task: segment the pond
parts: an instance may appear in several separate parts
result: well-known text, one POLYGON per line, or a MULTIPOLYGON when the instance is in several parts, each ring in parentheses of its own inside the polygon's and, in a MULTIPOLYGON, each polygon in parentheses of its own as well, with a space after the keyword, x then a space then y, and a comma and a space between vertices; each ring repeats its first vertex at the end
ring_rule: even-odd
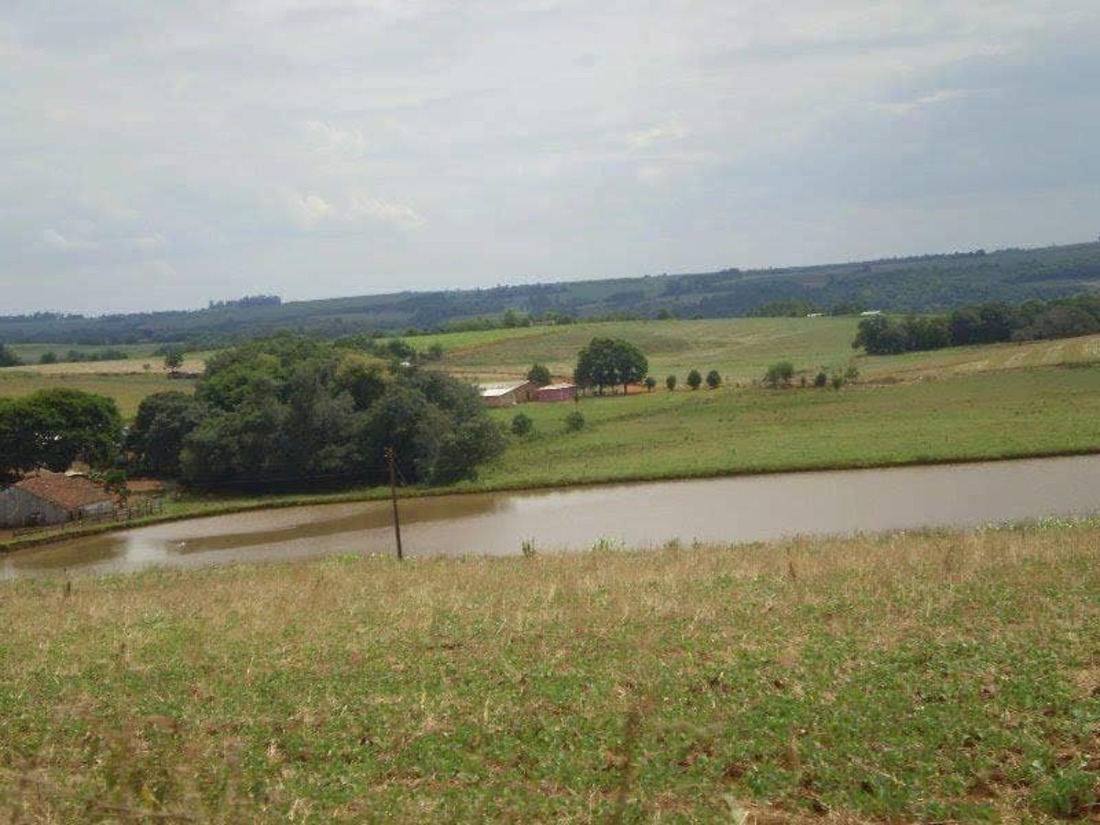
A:
MULTIPOLYGON (((597 546, 659 547, 671 541, 738 542, 775 539, 795 535, 831 535, 948 526, 968 526, 1057 515, 1083 515, 1100 510, 1100 455, 936 466, 782 474, 573 488, 565 490, 444 496, 401 500, 400 506, 405 556, 517 555, 528 542, 538 551, 581 550, 597 546)), ((56 574, 101 574, 133 571, 154 565, 183 568, 225 563, 294 560, 334 554, 394 554, 389 501, 335 504, 257 511, 148 526, 19 551, 0 558, 0 578, 56 574)))

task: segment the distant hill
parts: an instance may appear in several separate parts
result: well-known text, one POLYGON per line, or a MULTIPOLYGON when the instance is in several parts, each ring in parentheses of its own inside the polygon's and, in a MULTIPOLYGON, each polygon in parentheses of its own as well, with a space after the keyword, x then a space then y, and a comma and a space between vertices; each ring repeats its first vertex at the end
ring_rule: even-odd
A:
POLYGON ((740 316, 754 314, 865 308, 894 312, 946 311, 962 305, 998 300, 1016 304, 1032 298, 1049 298, 1095 291, 1100 284, 1100 242, 1034 249, 1005 249, 777 269, 720 271, 436 292, 413 292, 282 303, 276 296, 257 296, 190 311, 143 313, 89 317, 48 313, 0 317, 0 343, 58 342, 95 345, 180 341, 222 343, 286 329, 332 336, 374 331, 434 330, 480 318, 500 318, 509 310, 522 316, 588 318, 654 317, 668 313, 682 318, 740 316))

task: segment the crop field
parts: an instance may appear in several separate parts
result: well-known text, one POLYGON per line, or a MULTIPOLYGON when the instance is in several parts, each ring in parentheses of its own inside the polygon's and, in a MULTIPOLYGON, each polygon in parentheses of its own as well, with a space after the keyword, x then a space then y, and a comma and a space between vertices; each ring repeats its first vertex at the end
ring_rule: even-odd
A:
POLYGON ((1100 525, 1084 524, 725 547, 669 547, 645 553, 602 549, 574 556, 418 561, 342 557, 309 564, 244 566, 94 579, 19 581, 0 586, 0 805, 10 821, 729 821, 745 823, 903 821, 1050 821, 1096 818, 1100 802, 1100 525))
POLYGON ((578 403, 530 404, 492 412, 504 424, 521 412, 534 420, 535 435, 514 440, 504 456, 481 473, 481 484, 490 488, 518 487, 633 479, 654 479, 800 469, 876 466, 906 463, 1100 451, 1100 366, 1001 371, 887 386, 851 385, 841 390, 802 388, 779 390, 752 388, 666 392, 663 388, 641 395, 584 398, 578 403), (580 432, 567 432, 565 417, 577 409, 586 418, 580 432))

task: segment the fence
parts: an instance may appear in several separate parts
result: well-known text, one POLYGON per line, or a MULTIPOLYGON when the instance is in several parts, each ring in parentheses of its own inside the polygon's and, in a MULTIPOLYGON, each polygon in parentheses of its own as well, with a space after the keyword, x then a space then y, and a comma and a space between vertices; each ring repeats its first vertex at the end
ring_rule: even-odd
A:
POLYGON ((66 522, 48 525, 38 525, 19 528, 12 531, 13 538, 33 533, 62 532, 75 526, 111 522, 122 522, 161 513, 164 507, 164 497, 157 497, 140 501, 134 504, 97 512, 85 513, 78 511, 75 516, 66 522))

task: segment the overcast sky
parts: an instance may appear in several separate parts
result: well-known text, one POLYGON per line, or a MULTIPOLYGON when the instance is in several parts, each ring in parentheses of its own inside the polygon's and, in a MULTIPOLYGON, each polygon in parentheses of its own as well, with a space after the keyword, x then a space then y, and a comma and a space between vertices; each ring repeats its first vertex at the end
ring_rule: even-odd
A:
POLYGON ((566 0, 190 0, 2 0, 0 12, 0 314, 40 310, 99 312, 199 307, 209 301, 263 292, 293 299, 821 262, 904 254, 1095 240, 1100 231, 1100 2, 1093 0, 648 0, 581 2, 566 0))

